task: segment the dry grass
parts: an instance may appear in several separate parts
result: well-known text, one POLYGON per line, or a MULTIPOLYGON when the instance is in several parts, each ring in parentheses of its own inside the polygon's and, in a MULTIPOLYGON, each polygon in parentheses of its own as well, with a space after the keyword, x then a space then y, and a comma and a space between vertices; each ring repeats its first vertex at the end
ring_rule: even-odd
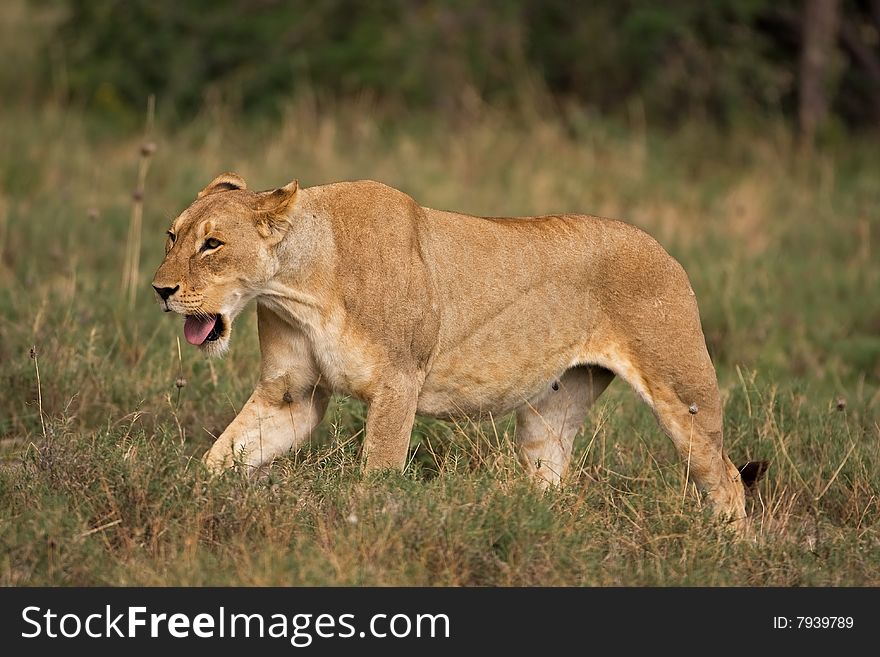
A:
POLYGON ((696 125, 671 136, 600 120, 573 109, 552 118, 537 110, 511 117, 481 106, 454 125, 423 116, 391 121, 366 100, 328 109, 305 97, 276 122, 246 124, 217 110, 176 131, 161 128, 143 200, 144 262, 136 274, 141 300, 130 310, 122 290, 132 182, 142 138, 113 132, 77 112, 7 113, 0 120, 0 141, 10 146, 0 160, 0 429, 4 462, 0 475, 0 584, 104 584, 741 585, 880 584, 880 421, 880 268, 877 264, 880 151, 870 140, 850 141, 802 162, 785 131, 771 126, 763 136, 721 135, 696 125), (315 444, 254 478, 208 482, 193 455, 199 455, 234 415, 256 381, 258 354, 252 314, 241 319, 230 356, 219 362, 204 361, 194 349, 179 350, 180 325, 147 300, 150 274, 161 258, 164 228, 208 180, 224 170, 238 171, 256 188, 369 177, 400 187, 427 205, 484 214, 524 214, 577 210, 626 218, 653 233, 687 268, 700 301, 705 329, 724 393, 727 447, 734 460, 770 459, 772 468, 751 501, 757 541, 738 544, 707 515, 672 448, 646 409, 617 381, 593 409, 577 442, 574 469, 564 490, 539 495, 528 485, 512 455, 510 417, 483 424, 419 421, 407 473, 362 482, 358 464, 365 408, 352 400, 335 399, 315 444))
POLYGON ((139 154, 136 185, 132 193, 132 207, 123 270, 122 286, 130 309, 134 307, 140 286, 140 259, 142 248, 141 242, 143 230, 143 214, 146 179, 156 146, 149 138, 152 131, 155 117, 155 96, 151 95, 148 101, 145 135, 139 154))

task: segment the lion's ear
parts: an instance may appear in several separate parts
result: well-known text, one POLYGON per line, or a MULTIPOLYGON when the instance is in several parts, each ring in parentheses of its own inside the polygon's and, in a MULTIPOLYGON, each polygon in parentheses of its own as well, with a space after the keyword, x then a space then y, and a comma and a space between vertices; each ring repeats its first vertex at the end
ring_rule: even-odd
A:
POLYGON ((280 188, 260 193, 257 200, 257 226, 261 235, 266 238, 274 236, 279 237, 283 236, 289 226, 289 214, 295 202, 298 190, 298 180, 295 180, 280 188))
POLYGON ((201 198, 209 194, 226 191, 239 190, 243 190, 247 189, 245 180, 240 176, 234 173, 227 172, 222 174, 217 177, 203 189, 199 193, 197 198, 201 198))

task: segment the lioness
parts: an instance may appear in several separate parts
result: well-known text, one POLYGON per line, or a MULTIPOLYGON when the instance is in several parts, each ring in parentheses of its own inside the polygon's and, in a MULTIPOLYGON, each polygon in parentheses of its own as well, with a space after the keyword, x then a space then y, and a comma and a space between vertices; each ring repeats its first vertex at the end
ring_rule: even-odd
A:
POLYGON ((556 485, 567 471, 574 437, 588 408, 617 374, 627 381, 650 406, 716 511, 737 521, 746 517, 740 473, 723 452, 721 405, 713 366, 706 348, 695 297, 684 269, 652 238, 628 223, 573 214, 519 218, 478 217, 422 207, 405 193, 374 181, 345 182, 300 189, 296 180, 273 191, 249 191, 242 177, 228 172, 214 179, 174 221, 168 233, 166 255, 152 282, 165 310, 185 315, 184 332, 187 341, 213 356, 227 351, 235 319, 250 300, 256 299, 261 358, 260 382, 244 407, 205 455, 205 463, 215 471, 240 463, 256 467, 304 443, 321 420, 333 391, 353 395, 369 404, 364 451, 366 471, 404 466, 416 413, 442 418, 516 412, 516 440, 522 463, 541 485, 556 485))

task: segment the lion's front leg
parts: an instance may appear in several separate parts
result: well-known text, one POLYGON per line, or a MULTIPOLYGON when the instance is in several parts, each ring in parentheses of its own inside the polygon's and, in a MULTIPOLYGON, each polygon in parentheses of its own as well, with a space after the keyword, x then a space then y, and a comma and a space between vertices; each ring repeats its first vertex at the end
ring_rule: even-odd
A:
POLYGON ((299 447, 308 440, 325 413, 330 394, 317 387, 294 396, 282 386, 261 383, 241 411, 204 456, 204 463, 215 473, 238 464, 256 468, 270 461, 277 456, 299 447))
POLYGON ((365 472, 371 472, 384 469, 403 469, 405 465, 415 416, 419 392, 422 381, 421 376, 391 378, 382 383, 369 403, 366 426, 366 435, 364 444, 365 472))
POLYGON ((324 416, 331 392, 319 386, 320 376, 315 366, 308 342, 300 331, 296 330, 263 305, 258 303, 257 313, 262 361, 260 382, 243 408, 202 459, 210 469, 216 472, 240 463, 252 467, 258 467, 277 456, 303 445, 324 416))

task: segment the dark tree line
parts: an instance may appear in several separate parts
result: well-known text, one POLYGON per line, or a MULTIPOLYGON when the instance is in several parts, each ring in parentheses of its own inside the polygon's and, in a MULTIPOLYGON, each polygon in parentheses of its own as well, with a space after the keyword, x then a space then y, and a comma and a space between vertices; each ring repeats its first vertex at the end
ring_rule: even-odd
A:
POLYGON ((164 110, 185 114, 198 110, 206 100, 219 98, 246 111, 265 111, 284 97, 303 91, 342 96, 366 92, 404 106, 455 110, 463 97, 475 94, 494 102, 515 102, 523 88, 540 89, 553 98, 572 100, 614 114, 638 98, 651 122, 673 124, 695 116, 722 123, 782 115, 796 123, 808 140, 829 119, 856 128, 880 123, 880 0, 674 0, 595 0, 587 4, 560 0, 516 0, 478 3, 461 0, 389 0, 375 4, 349 0, 188 0, 66 0, 66 14, 52 40, 61 45, 72 98, 108 110, 140 110, 148 94, 156 93, 164 110))

